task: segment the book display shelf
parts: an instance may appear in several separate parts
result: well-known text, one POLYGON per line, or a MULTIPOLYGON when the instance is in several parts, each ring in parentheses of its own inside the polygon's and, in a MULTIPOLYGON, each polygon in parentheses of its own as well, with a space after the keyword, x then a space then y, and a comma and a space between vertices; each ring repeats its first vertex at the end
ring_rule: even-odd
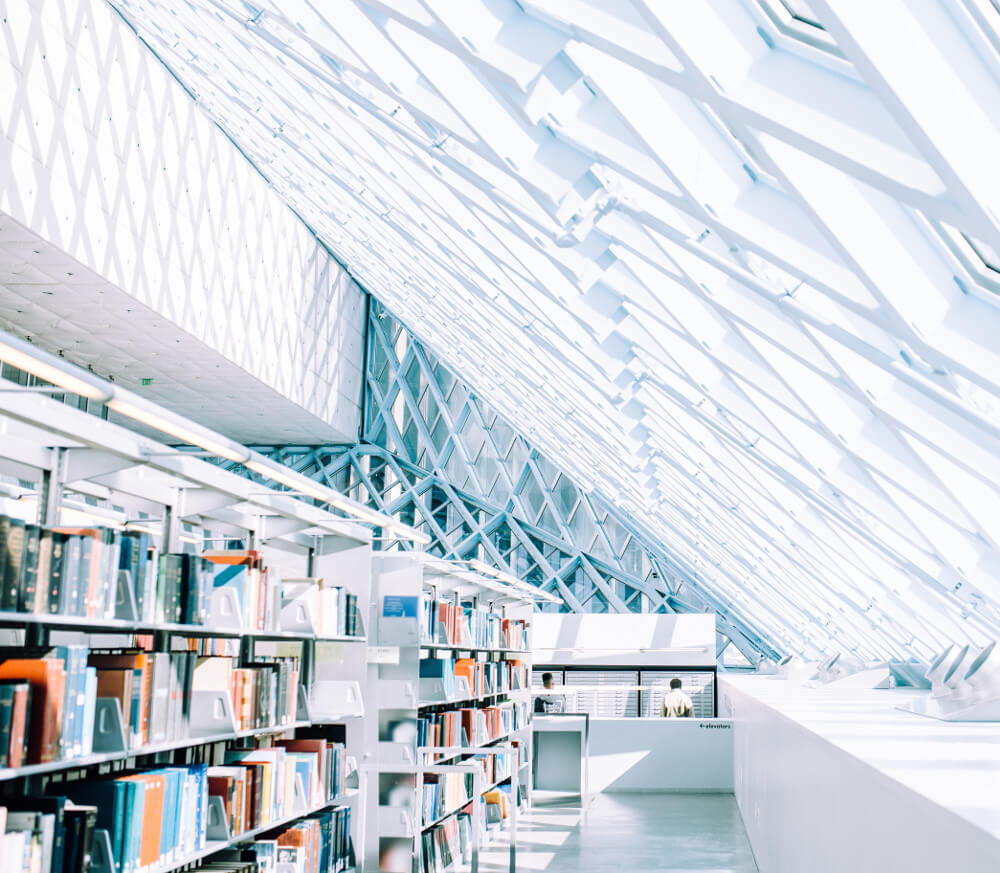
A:
POLYGON ((517 810, 530 799, 530 630, 535 601, 530 586, 473 572, 464 565, 417 553, 392 552, 373 555, 373 613, 369 622, 378 644, 371 649, 368 699, 375 702, 378 717, 369 719, 367 765, 362 767, 368 813, 364 852, 365 870, 388 873, 477 869, 480 849, 499 840, 509 845, 510 869, 515 870, 517 810))
POLYGON ((362 524, 212 464, 194 452, 182 451, 37 393, 0 390, 0 660, 0 854, 8 868, 69 873, 166 873, 217 860, 257 862, 261 871, 335 873, 351 868, 363 833, 357 763, 362 753, 372 532, 362 524))

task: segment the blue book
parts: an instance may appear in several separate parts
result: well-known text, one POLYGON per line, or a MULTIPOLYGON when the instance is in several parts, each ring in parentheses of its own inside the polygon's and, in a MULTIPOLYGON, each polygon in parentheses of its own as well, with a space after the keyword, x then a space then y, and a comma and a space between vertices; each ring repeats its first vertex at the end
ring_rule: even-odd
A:
POLYGON ((295 753, 290 753, 288 757, 294 761, 295 770, 297 777, 301 779, 305 791, 306 803, 309 804, 313 802, 313 798, 315 775, 315 769, 317 762, 316 756, 311 754, 295 753))
POLYGON ((173 859, 173 853, 176 846, 179 822, 177 818, 178 806, 178 788, 181 783, 182 771, 171 768, 162 771, 165 783, 160 837, 161 861, 166 862, 173 859))
POLYGON ((140 857, 144 816, 145 796, 145 785, 142 781, 122 780, 129 786, 126 810, 125 837, 125 848, 124 852, 126 860, 125 873, 136 873, 140 865, 140 857))
POLYGON ((62 731, 60 742, 61 755, 65 758, 78 757, 83 752, 82 737, 83 705, 85 700, 88 647, 80 645, 54 646, 52 650, 57 659, 62 661, 66 674, 62 731))
POLYGON ((419 660, 419 678, 429 678, 442 680, 446 696, 453 699, 455 692, 455 668, 454 661, 449 658, 435 658, 431 657, 419 660))
POLYGON ((203 849, 206 844, 206 832, 208 817, 207 807, 208 803, 208 765, 200 764, 191 767, 194 778, 193 783, 194 787, 195 833, 196 849, 203 849))

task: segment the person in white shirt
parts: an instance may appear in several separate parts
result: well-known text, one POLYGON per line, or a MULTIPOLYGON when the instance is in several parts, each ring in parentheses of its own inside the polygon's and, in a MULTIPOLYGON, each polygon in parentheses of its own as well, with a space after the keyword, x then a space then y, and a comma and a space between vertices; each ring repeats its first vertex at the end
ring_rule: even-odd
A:
POLYGON ((682 689, 681 679, 673 678, 670 682, 671 691, 664 697, 663 706, 663 717, 693 717, 693 707, 691 699, 682 689))

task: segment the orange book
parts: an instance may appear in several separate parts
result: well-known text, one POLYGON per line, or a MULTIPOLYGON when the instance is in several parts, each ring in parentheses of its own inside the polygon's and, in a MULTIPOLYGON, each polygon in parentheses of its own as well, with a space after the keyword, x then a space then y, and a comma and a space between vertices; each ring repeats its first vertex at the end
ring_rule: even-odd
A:
POLYGON ((483 796, 483 801, 487 804, 497 804, 500 808, 501 814, 503 819, 507 818, 507 800, 505 792, 497 790, 486 792, 483 796))
POLYGON ((165 787, 165 779, 161 774, 149 773, 122 777, 129 781, 142 782, 145 789, 143 811, 143 820, 139 859, 140 866, 157 865, 160 861, 160 843, 165 787))
POLYGON ((59 754, 59 742, 62 725, 66 675, 61 662, 51 659, 10 659, 0 663, 0 679, 24 679, 31 683, 31 703, 29 721, 29 763, 44 763, 56 760, 59 754))
POLYGON ((470 695, 476 695, 476 663, 474 659, 463 658, 455 660, 454 674, 456 678, 465 677, 468 682, 469 691, 470 695))
MULTIPOLYGON (((311 845, 311 841, 307 845, 308 835, 304 827, 296 826, 281 832, 276 839, 279 846, 298 847, 305 849, 303 854, 307 854, 311 845)), ((306 869, 310 869, 307 864, 306 869)))

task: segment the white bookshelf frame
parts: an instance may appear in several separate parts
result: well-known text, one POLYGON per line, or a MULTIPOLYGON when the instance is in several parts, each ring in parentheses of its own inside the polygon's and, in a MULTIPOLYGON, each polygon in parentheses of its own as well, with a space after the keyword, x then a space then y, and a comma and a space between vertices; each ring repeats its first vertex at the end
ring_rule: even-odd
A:
MULTIPOLYGON (((524 804, 530 804, 531 717, 530 694, 531 668, 530 624, 535 605, 529 586, 512 584, 472 571, 465 565, 418 553, 382 552, 373 554, 374 574, 370 636, 382 646, 398 654, 395 663, 370 664, 368 699, 374 702, 378 717, 369 720, 366 780, 376 783, 367 791, 363 870, 367 873, 378 873, 383 839, 411 840, 411 868, 418 873, 424 873, 422 847, 422 782, 425 772, 467 772, 469 755, 490 753, 513 757, 510 774, 489 789, 508 781, 517 782, 524 804), (429 588, 490 609, 503 617, 527 620, 529 637, 527 649, 446 644, 419 639, 419 615, 413 619, 413 634, 400 622, 391 627, 381 620, 384 596, 418 596, 429 588), (418 746, 414 743, 379 741, 380 729, 391 715, 414 721, 426 709, 456 709, 463 705, 520 700, 528 700, 526 724, 480 744, 468 746, 418 746), (474 696, 457 691, 452 699, 421 700, 418 664, 422 654, 444 651, 471 656, 512 656, 523 662, 526 672, 525 688, 474 696), (396 807, 379 807, 380 776, 412 776, 414 780, 408 836, 380 833, 376 823, 396 807), (521 740, 526 764, 517 763, 518 751, 510 744, 515 738, 521 740)), ((479 832, 477 815, 473 817, 473 873, 479 868, 479 850, 486 845, 488 834, 479 832)), ((511 873, 516 869, 516 808, 509 812, 508 829, 511 873)), ((479 769, 473 803, 480 803, 485 789, 479 769)), ((441 821, 458 813, 465 805, 443 816, 441 821)))
MULTIPOLYGON (((7 489, 15 496, 0 499, 0 511, 50 527, 60 525, 59 515, 67 494, 77 493, 139 508, 158 509, 162 519, 143 520, 144 525, 159 524, 162 551, 181 551, 181 523, 234 533, 258 550, 278 541, 302 557, 304 576, 347 549, 366 552, 369 578, 351 586, 358 599, 359 635, 351 636, 273 629, 269 630, 0 611, 0 628, 21 629, 34 643, 46 644, 51 631, 80 636, 76 641, 92 645, 91 639, 151 632, 169 647, 170 636, 232 638, 241 640, 241 654, 256 644, 300 644, 304 668, 312 665, 316 644, 336 644, 351 652, 355 668, 351 677, 363 701, 366 644, 365 621, 368 611, 372 533, 366 526, 304 501, 290 493, 255 482, 202 459, 203 453, 180 450, 27 389, 0 393, 0 473, 37 483, 36 512, 8 512, 22 488, 7 489)), ((229 731, 0 770, 0 784, 21 780, 26 790, 37 790, 37 780, 95 768, 104 776, 117 763, 131 768, 139 758, 161 765, 163 754, 247 738, 283 734, 300 728, 344 722, 364 712, 309 718, 308 694, 301 696, 298 721, 243 731, 229 731)), ((358 787, 350 787, 340 796, 225 840, 209 840, 205 848, 187 857, 155 867, 155 873, 168 873, 330 806, 352 804, 352 835, 355 852, 360 854, 363 808, 358 787)), ((357 773, 361 750, 360 729, 344 728, 347 739, 347 777, 357 773)), ((302 685, 309 691, 309 676, 302 676, 302 685)), ((109 513, 108 526, 117 526, 109 513)))

